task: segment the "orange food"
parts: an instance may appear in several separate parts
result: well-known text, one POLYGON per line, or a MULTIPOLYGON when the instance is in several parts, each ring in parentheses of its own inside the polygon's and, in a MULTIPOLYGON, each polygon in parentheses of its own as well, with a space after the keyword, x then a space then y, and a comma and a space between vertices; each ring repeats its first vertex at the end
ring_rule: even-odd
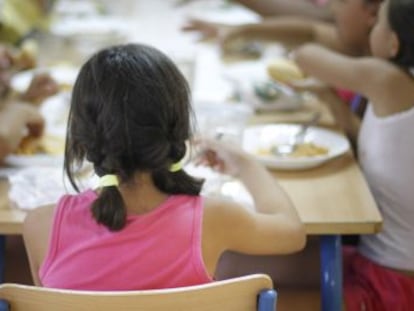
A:
POLYGON ((63 154, 65 142, 63 138, 56 136, 49 135, 45 135, 40 137, 27 136, 23 138, 18 148, 15 152, 15 154, 22 155, 30 155, 41 154, 58 155, 63 154))
POLYGON ((18 148, 15 152, 15 154, 22 155, 31 155, 39 153, 44 153, 42 149, 41 142, 40 138, 35 137, 31 136, 27 136, 22 139, 18 148))
MULTIPOLYGON (((325 147, 323 147, 313 143, 302 143, 297 145, 296 149, 290 154, 288 154, 288 157, 292 158, 309 157, 313 157, 318 156, 325 155, 329 153, 329 149, 325 147)), ((262 156, 266 156, 275 155, 272 151, 273 148, 277 148, 277 145, 276 145, 269 148, 261 148, 256 151, 257 154, 262 156)))

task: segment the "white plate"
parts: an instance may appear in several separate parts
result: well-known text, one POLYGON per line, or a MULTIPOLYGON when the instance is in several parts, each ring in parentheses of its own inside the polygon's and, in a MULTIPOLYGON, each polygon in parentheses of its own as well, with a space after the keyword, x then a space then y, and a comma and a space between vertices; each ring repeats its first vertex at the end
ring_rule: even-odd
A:
POLYGON ((63 167, 63 155, 48 155, 44 154, 32 155, 17 155, 11 154, 4 159, 4 163, 8 166, 15 168, 30 167, 36 166, 45 167, 63 167))
POLYGON ((291 88, 285 85, 272 81, 269 76, 266 69, 267 65, 266 61, 260 60, 262 61, 247 61, 242 63, 229 66, 223 71, 223 75, 232 85, 235 91, 237 91, 242 101, 250 105, 255 109, 259 111, 291 111, 300 109, 303 105, 304 101, 302 96, 291 88), (273 100, 265 100, 259 97, 254 88, 261 83, 273 83, 279 91, 279 96, 273 100))
POLYGON ((31 70, 24 71, 17 73, 12 77, 11 82, 11 87, 15 90, 19 92, 25 92, 29 86, 32 79, 35 74, 45 73, 49 73, 55 81, 59 84, 73 85, 74 84, 78 74, 78 69, 74 67, 68 66, 55 66, 57 67, 38 68, 31 70))
POLYGON ((291 138, 298 132, 300 125, 294 124, 267 124, 248 127, 244 132, 243 139, 243 147, 246 151, 255 155, 262 163, 271 168, 287 170, 298 170, 310 168, 318 166, 328 161, 345 153, 350 149, 350 145, 346 137, 333 131, 317 127, 310 127, 305 136, 305 142, 309 143, 313 143, 317 145, 329 149, 328 153, 320 156, 302 157, 295 158, 289 157, 281 157, 270 155, 262 155, 258 154, 258 150, 263 149, 268 149, 278 144, 288 143, 291 138))

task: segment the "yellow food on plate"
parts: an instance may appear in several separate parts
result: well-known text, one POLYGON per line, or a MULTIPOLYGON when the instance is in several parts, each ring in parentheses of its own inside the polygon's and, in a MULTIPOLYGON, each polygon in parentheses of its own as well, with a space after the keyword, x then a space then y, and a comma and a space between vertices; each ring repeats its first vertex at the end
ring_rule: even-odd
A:
POLYGON ((296 63, 288 59, 278 58, 280 59, 275 59, 269 62, 267 66, 267 71, 269 76, 273 79, 279 82, 284 83, 288 83, 296 80, 300 80, 305 78, 304 74, 299 68, 296 63))
POLYGON ((65 138, 51 135, 45 135, 41 137, 26 136, 28 137, 23 138, 18 148, 15 152, 15 154, 20 155, 34 155, 38 154, 57 155, 61 155, 64 153, 65 143, 65 138))
POLYGON ((73 89, 73 85, 68 83, 59 83, 58 86, 59 86, 59 90, 63 92, 68 92, 72 90, 73 89))
POLYGON ((304 144, 299 144, 297 147, 290 156, 293 157, 306 157, 319 156, 327 154, 329 151, 327 148, 317 145, 313 143, 302 143, 304 144))
MULTIPOLYGON (((298 144, 293 152, 287 155, 287 157, 293 158, 306 157, 312 157, 324 155, 328 154, 329 150, 328 148, 317 145, 313 143, 301 143, 303 144, 298 144)), ((257 155, 267 156, 271 155, 275 155, 274 154, 272 150, 277 147, 277 144, 268 148, 261 148, 256 151, 257 155)))

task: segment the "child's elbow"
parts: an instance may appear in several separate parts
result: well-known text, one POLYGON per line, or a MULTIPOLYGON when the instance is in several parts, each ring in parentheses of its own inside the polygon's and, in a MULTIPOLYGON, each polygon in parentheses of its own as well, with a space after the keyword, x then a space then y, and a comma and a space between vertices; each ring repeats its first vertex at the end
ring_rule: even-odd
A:
POLYGON ((306 234, 304 226, 302 223, 299 222, 293 226, 291 235, 289 238, 291 244, 292 250, 293 252, 298 251, 303 250, 306 244, 306 234))

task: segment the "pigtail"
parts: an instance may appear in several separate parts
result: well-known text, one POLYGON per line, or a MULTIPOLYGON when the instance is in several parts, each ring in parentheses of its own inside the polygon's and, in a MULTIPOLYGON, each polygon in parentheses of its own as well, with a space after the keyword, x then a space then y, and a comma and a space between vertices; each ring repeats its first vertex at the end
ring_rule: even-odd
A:
POLYGON ((117 231, 122 229, 125 225, 127 213, 126 212, 126 208, 122 197, 119 190, 116 186, 110 186, 108 187, 104 187, 99 194, 98 198, 93 202, 92 207, 92 214, 98 223, 102 224, 112 231, 117 231))
POLYGON ((154 171, 152 175, 153 180, 158 189, 164 192, 174 194, 182 194, 184 193, 188 195, 199 195, 201 191, 202 186, 205 180, 203 179, 196 178, 188 174, 182 169, 176 172, 172 172, 167 169, 162 170, 154 171))

